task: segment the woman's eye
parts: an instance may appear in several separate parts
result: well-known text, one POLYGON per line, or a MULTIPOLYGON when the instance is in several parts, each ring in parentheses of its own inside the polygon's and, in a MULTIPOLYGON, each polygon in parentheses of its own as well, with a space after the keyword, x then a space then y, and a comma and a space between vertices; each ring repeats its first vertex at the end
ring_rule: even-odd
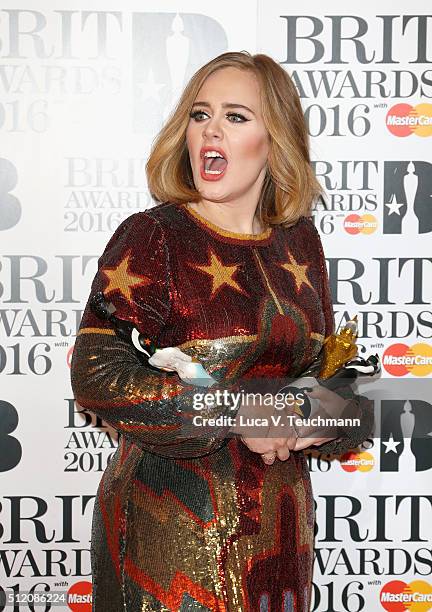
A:
POLYGON ((238 121, 233 121, 231 122, 238 123, 248 121, 244 116, 238 113, 228 113, 227 116, 228 117, 230 118, 233 117, 240 120, 238 121))
MULTIPOLYGON (((235 123, 239 123, 249 121, 246 117, 239 113, 228 113, 226 116, 230 122, 235 123)), ((203 116, 208 116, 206 112, 200 110, 191 111, 189 117, 199 122, 203 120, 203 116)))
POLYGON ((203 111, 197 110, 196 111, 192 111, 190 114, 190 117, 200 122, 199 115, 205 115, 207 114, 203 111))

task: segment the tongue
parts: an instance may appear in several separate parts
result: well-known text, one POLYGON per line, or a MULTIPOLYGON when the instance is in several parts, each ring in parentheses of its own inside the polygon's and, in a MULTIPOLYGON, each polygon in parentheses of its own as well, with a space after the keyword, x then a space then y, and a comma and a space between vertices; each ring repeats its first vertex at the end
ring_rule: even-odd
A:
POLYGON ((227 161, 223 158, 215 157, 216 158, 211 158, 209 169, 213 171, 224 171, 227 165, 227 161))

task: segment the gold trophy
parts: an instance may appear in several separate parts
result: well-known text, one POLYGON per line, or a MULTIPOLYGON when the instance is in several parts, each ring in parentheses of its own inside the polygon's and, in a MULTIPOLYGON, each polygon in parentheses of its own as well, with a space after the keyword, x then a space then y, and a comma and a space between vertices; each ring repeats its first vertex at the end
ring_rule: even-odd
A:
POLYGON ((356 343, 358 332, 357 315, 352 319, 348 320, 341 330, 330 335, 325 341, 319 354, 301 377, 310 376, 320 380, 321 384, 331 389, 351 384, 357 376, 362 375, 372 376, 380 371, 380 362, 377 354, 370 356, 366 359, 358 356, 358 348, 356 343))
POLYGON ((356 356, 358 352, 356 342, 358 333, 357 316, 353 319, 348 321, 343 327, 339 333, 337 332, 328 337, 324 343, 322 350, 323 352, 321 368, 318 376, 322 379, 327 379, 334 375, 341 368, 356 356))
MULTIPOLYGON (((317 383, 339 394, 341 397, 350 398, 353 392, 351 386, 359 376, 372 376, 380 371, 380 361, 377 354, 371 355, 366 359, 358 356, 358 348, 356 342, 358 334, 357 316, 351 319, 338 331, 329 336, 325 341, 319 354, 299 378, 285 388, 294 388, 298 390, 311 390, 317 383)), ((320 404, 318 399, 308 397, 308 401, 303 403, 301 407, 296 407, 294 411, 304 417, 317 413, 320 404)))

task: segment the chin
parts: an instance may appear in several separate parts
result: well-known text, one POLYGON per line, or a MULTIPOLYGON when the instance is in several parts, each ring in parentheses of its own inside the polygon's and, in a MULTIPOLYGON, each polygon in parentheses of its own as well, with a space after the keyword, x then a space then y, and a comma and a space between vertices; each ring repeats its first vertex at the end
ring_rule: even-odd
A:
POLYGON ((229 199, 229 194, 215 193, 208 193, 200 192, 201 196, 205 199, 211 202, 211 201, 216 202, 223 202, 229 199))
POLYGON ((198 190, 200 194, 204 199, 211 200, 219 200, 224 199, 227 195, 224 190, 224 193, 220 190, 213 189, 209 189, 207 185, 202 186, 198 187, 198 190))

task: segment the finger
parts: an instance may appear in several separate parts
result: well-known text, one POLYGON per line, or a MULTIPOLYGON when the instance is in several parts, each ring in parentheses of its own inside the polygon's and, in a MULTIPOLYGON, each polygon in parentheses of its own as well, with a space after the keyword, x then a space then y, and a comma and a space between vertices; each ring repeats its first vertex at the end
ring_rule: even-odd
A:
POLYGON ((276 440, 277 443, 274 445, 274 449, 277 451, 282 448, 286 448, 289 450, 293 450, 297 440, 297 435, 293 436, 292 436, 285 438, 276 440))
POLYGON ((299 439, 294 449, 295 450, 303 450, 310 447, 315 447, 319 448, 319 446, 325 443, 336 439, 335 437, 323 437, 321 438, 305 438, 299 439))
POLYGON ((330 389, 322 385, 317 385, 319 386, 313 388, 312 391, 306 393, 306 395, 311 397, 329 402, 333 402, 341 399, 341 396, 336 393, 330 389))
POLYGON ((271 439, 272 447, 273 447, 272 450, 276 451, 278 448, 286 446, 288 441, 288 438, 273 438, 271 439))
POLYGON ((265 464, 269 465, 273 464, 276 458, 276 453, 270 453, 266 454, 262 454, 261 457, 265 464))
POLYGON ((290 451, 287 446, 283 447, 282 447, 277 450, 277 457, 282 461, 284 461, 288 459, 290 455, 290 451))
POLYGON ((305 392, 306 396, 311 397, 316 399, 320 399, 326 397, 325 388, 321 386, 316 386, 310 391, 305 392))
POLYGON ((335 437, 328 437, 326 438, 321 438, 317 440, 315 440, 314 445, 318 447, 323 444, 327 442, 332 441, 338 439, 335 437))
POLYGON ((272 444, 269 444, 269 441, 264 439, 258 438, 246 438, 243 440, 245 444, 252 452, 255 452, 261 455, 266 453, 270 453, 274 452, 274 448, 272 444))
POLYGON ((313 438, 299 438, 293 450, 297 451, 299 450, 303 450, 308 447, 312 445, 315 441, 315 439, 313 438))

